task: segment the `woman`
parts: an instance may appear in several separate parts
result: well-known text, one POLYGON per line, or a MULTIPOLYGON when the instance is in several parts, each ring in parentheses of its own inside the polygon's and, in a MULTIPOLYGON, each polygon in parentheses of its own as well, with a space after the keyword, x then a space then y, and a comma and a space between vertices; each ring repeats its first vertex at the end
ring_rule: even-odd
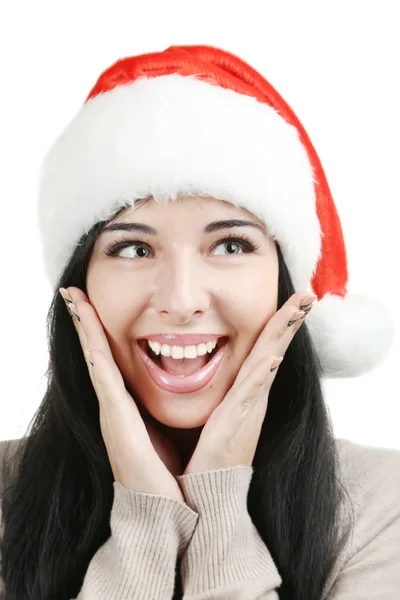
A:
POLYGON ((26 437, 3 443, 1 573, 6 600, 35 599, 219 598, 336 600, 353 597, 392 598, 400 588, 398 543, 400 536, 400 452, 334 439, 321 385, 322 377, 352 377, 368 371, 385 358, 393 338, 391 321, 381 303, 347 293, 347 262, 339 218, 321 165, 309 138, 291 109, 263 77, 233 54, 210 46, 176 46, 160 52, 121 59, 101 74, 83 107, 48 152, 43 165, 39 203, 39 222, 46 272, 55 292, 48 319, 50 361, 48 389, 26 437))

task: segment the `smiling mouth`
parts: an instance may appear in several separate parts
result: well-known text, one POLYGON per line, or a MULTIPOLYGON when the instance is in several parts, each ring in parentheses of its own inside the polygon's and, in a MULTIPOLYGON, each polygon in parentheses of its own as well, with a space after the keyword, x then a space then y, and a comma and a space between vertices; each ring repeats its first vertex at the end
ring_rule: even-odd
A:
MULTIPOLYGON (((137 342, 146 354, 158 367, 163 368, 161 360, 161 352, 157 355, 150 347, 146 339, 141 339, 137 341, 137 342)), ((228 335, 223 337, 219 338, 215 347, 210 354, 207 351, 207 359, 205 365, 209 362, 218 351, 220 347, 224 345, 229 339, 228 335)), ((176 361, 181 363, 184 361, 191 361, 192 359, 183 357, 185 358, 179 359, 175 359, 176 361)))

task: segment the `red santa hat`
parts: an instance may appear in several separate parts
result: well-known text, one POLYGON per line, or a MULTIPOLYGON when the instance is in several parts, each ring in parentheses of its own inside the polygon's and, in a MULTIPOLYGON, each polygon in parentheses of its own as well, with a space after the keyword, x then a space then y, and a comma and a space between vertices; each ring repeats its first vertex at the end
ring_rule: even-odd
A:
POLYGON ((346 252, 340 220, 319 158, 305 130, 293 111, 267 80, 240 58, 219 48, 203 45, 170 46, 167 50, 119 59, 102 73, 80 109, 46 154, 40 174, 38 217, 46 274, 54 288, 78 241, 97 221, 110 219, 122 206, 133 206, 136 199, 152 196, 157 202, 167 202, 182 194, 209 195, 247 209, 263 221, 280 246, 296 290, 310 289, 319 299, 306 320, 326 377, 351 377, 366 373, 386 358, 394 337, 392 319, 382 304, 371 298, 347 292, 348 274, 346 252))

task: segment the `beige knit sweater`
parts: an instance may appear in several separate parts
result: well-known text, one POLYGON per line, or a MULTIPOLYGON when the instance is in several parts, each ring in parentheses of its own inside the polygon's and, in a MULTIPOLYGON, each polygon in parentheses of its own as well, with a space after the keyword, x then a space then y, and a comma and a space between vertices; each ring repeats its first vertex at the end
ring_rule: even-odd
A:
MULTIPOLYGON (((178 479, 187 504, 163 496, 134 492, 114 481, 114 498, 110 517, 111 535, 91 560, 80 592, 76 600, 171 600, 174 596, 176 569, 180 577, 184 600, 278 600, 281 576, 247 511, 246 501, 252 474, 252 467, 240 467, 181 476, 178 479)), ((336 439, 340 454, 342 480, 347 489, 355 511, 354 529, 344 550, 337 558, 336 567, 325 587, 321 600, 400 600, 400 451, 361 445, 344 439, 336 439)), ((343 524, 347 523, 348 505, 343 511, 343 524)), ((6 443, 0 441, 0 459, 6 443)), ((0 579, 0 600, 4 596, 0 579)))

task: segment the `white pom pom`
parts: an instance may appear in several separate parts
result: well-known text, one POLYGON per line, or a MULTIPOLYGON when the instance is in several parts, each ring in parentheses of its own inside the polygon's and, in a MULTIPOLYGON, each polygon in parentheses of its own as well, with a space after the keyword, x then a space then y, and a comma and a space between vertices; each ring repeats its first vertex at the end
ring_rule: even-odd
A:
POLYGON ((311 335, 324 372, 324 376, 328 378, 353 377, 363 374, 371 370, 386 359, 395 336, 395 323, 383 304, 376 300, 360 294, 348 294, 343 298, 337 295, 327 294, 314 306, 306 320, 311 335))

